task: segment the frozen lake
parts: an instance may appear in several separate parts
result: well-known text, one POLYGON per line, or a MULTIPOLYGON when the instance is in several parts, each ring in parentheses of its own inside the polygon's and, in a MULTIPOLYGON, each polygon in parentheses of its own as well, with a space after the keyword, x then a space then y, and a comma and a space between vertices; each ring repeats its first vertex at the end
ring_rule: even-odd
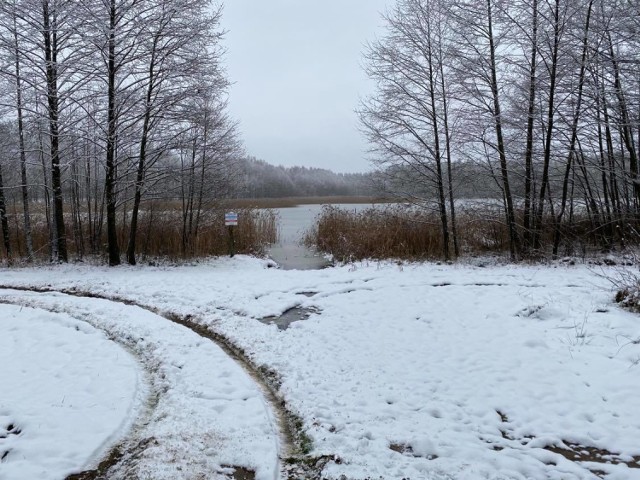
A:
MULTIPOLYGON (((279 217, 279 245, 294 244, 299 244, 305 232, 312 227, 316 219, 321 212, 324 205, 315 204, 313 205, 301 205, 294 207, 275 209, 279 217)), ((333 206, 348 210, 357 211, 363 210, 372 207, 374 204, 334 204, 333 206)))
MULTIPOLYGON (((306 270, 324 268, 331 263, 321 255, 303 246, 302 241, 305 232, 311 228, 322 210, 323 205, 317 204, 301 205, 294 207, 275 209, 279 217, 278 226, 278 242, 269 249, 269 256, 284 269, 306 270)), ((336 204, 332 206, 357 211, 371 207, 371 204, 336 204)))

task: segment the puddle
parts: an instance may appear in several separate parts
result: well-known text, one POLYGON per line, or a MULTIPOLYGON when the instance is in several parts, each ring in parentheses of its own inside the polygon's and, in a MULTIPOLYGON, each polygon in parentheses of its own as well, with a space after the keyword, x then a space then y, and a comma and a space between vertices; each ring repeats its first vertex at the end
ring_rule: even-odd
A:
POLYGON ((222 467, 226 469, 227 468, 232 468, 234 471, 230 478, 234 480, 255 480, 256 476, 254 471, 241 467, 232 467, 223 465, 222 467))
POLYGON ((259 319, 260 322, 269 325, 276 325, 281 330, 286 330, 294 322, 307 320, 312 314, 321 312, 319 309, 312 307, 302 307, 299 306, 288 309, 281 316, 270 316, 259 319))

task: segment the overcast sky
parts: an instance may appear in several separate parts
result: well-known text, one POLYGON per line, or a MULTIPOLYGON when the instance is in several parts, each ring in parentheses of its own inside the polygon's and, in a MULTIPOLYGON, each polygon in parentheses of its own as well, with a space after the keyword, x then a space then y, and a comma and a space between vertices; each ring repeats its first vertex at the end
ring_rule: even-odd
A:
POLYGON ((382 32, 380 14, 393 0, 226 0, 222 26, 228 31, 226 38, 228 75, 233 83, 230 93, 230 112, 238 120, 247 153, 273 164, 286 166, 299 165, 327 168, 340 172, 369 171, 370 165, 366 159, 366 143, 358 130, 357 118, 354 112, 360 98, 373 88, 361 68, 364 44, 382 32))

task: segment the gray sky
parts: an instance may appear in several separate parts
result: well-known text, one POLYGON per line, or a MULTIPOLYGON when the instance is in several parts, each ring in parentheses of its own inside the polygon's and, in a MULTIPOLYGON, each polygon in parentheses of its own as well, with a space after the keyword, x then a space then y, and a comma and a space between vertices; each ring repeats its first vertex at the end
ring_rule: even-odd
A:
POLYGON ((230 112, 238 120, 247 152, 272 164, 289 166, 298 165, 327 168, 340 172, 354 172, 370 170, 370 165, 366 159, 366 143, 358 130, 357 118, 354 112, 360 98, 373 89, 361 67, 364 44, 382 32, 380 14, 392 0, 228 0, 224 7, 223 26, 228 32, 226 38, 228 74, 233 84, 230 94, 230 112))

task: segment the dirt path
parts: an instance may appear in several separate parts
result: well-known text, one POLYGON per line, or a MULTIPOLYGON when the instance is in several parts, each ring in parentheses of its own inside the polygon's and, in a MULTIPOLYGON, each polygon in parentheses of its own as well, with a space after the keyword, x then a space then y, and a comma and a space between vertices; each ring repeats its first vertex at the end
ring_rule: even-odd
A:
MULTIPOLYGON (((91 292, 68 289, 5 286, 0 284, 0 289, 44 294, 57 293, 78 297, 100 299, 139 307, 189 329, 203 338, 215 343, 232 359, 241 366, 255 382, 263 394, 265 401, 270 407, 276 419, 279 430, 280 444, 279 456, 281 468, 280 478, 288 480, 309 479, 320 479, 322 469, 330 458, 324 457, 313 458, 308 455, 311 448, 311 442, 304 432, 302 420, 288 408, 286 402, 279 393, 280 381, 277 372, 254 365, 243 350, 214 329, 201 325, 193 315, 181 315, 168 311, 163 311, 116 296, 99 295, 91 292)), ((106 456, 96 469, 68 476, 66 480, 87 480, 108 479, 110 469, 120 465, 132 456, 122 451, 122 446, 118 445, 106 456)), ((237 480, 251 480, 255 478, 254 472, 241 468, 237 468, 232 477, 237 480)), ((23 304, 4 299, 5 303, 23 304)), ((144 449, 145 445, 140 444, 135 447, 144 449)))

